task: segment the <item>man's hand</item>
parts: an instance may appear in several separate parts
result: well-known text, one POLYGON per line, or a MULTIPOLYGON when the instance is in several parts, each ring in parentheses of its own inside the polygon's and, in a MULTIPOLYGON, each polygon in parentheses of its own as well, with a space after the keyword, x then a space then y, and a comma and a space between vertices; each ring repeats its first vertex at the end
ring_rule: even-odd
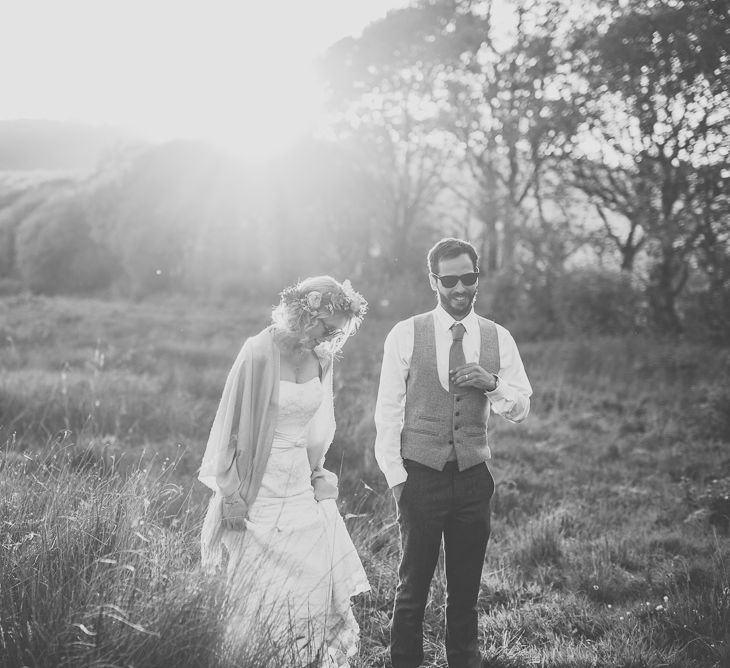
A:
POLYGON ((391 490, 396 503, 400 502, 401 495, 405 484, 405 482, 395 485, 391 490))
POLYGON ((497 388, 497 379, 495 375, 487 371, 475 363, 469 363, 450 370, 449 374, 452 381, 457 387, 472 387, 484 392, 490 392, 497 388))
POLYGON ((247 505, 240 497, 237 491, 223 499, 222 512, 222 525, 224 529, 238 531, 245 531, 245 520, 248 510, 247 505))

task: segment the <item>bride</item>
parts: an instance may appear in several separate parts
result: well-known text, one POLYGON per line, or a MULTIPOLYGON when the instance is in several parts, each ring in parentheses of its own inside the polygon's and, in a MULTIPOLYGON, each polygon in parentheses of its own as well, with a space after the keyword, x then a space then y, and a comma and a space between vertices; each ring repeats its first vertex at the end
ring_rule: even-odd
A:
POLYGON ((340 283, 328 276, 308 278, 282 292, 280 303, 272 311, 272 324, 244 344, 228 376, 200 469, 199 479, 214 491, 201 534, 202 564, 209 568, 221 563, 225 547, 231 606, 227 637, 232 652, 253 635, 268 638, 279 651, 288 651, 299 666, 344 667, 357 650, 359 628, 352 612, 350 597, 369 590, 368 579, 336 505, 337 477, 322 467, 335 430, 333 403, 333 361, 347 338, 357 330, 366 312, 367 302, 346 282, 340 283))

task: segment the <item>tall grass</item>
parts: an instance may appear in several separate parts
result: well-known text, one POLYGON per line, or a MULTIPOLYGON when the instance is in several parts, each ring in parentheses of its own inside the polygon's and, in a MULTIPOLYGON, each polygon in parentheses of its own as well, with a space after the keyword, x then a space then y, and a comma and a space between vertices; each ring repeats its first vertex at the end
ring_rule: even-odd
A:
POLYGON ((0 646, 7 666, 95 666, 120 664, 165 665, 165 661, 189 661, 188 665, 207 665, 216 648, 219 587, 191 575, 195 570, 195 523, 181 487, 162 478, 154 479, 141 469, 128 477, 105 474, 93 460, 75 458, 62 443, 52 443, 44 454, 17 456, 6 450, 2 465, 3 542, 0 554, 1 590, 0 646))
MULTIPOLYGON (((88 301, 15 298, 0 301, 0 428, 4 444, 0 468, 0 666, 296 666, 288 639, 270 639, 256 633, 234 652, 225 635, 231 611, 220 579, 199 573, 198 535, 206 494, 193 477, 227 370, 243 339, 265 323, 265 307, 257 319, 237 309, 167 303, 117 304, 88 301)), ((490 428, 495 486, 492 528, 479 604, 483 651, 495 668, 591 666, 701 668, 730 666, 730 421, 730 354, 726 349, 656 342, 628 337, 524 344, 520 348, 535 391, 531 416, 520 426, 493 419, 490 428)), ((346 347, 336 372, 337 435, 327 465, 342 474, 340 506, 371 581, 372 592, 354 602, 363 637, 354 667, 385 666, 399 550, 393 503, 372 457, 374 405, 382 340, 392 323, 370 319, 346 347)), ((444 580, 440 563, 425 621, 426 666, 446 666, 443 645, 444 580)))
POLYGON ((89 457, 77 458, 63 442, 54 442, 40 457, 18 456, 5 450, 2 461, 2 532, 0 606, 0 665, 50 667, 155 666, 277 667, 296 664, 284 639, 269 639, 262 631, 265 620, 255 620, 231 634, 231 620, 235 619, 237 601, 229 597, 224 575, 203 573, 198 564, 200 509, 191 505, 189 493, 171 479, 174 463, 154 475, 143 467, 124 477, 105 470, 102 462, 89 457))

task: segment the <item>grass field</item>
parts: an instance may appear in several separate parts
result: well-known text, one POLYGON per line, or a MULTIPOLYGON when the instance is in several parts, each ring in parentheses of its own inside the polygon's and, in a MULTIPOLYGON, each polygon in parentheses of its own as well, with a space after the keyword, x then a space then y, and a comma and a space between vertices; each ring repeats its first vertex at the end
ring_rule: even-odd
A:
MULTIPOLYGON (((194 477, 226 373, 243 340, 267 322, 267 307, 202 306, 181 301, 129 303, 17 296, 0 299, 0 666, 202 666, 281 667, 295 664, 255 638, 236 656, 224 650, 226 602, 219 580, 199 573, 198 534, 206 493, 194 477)), ((627 668, 730 667, 730 350, 627 338, 518 343, 535 391, 531 416, 520 426, 492 420, 492 469, 497 485, 480 605, 484 652, 495 668, 613 666, 627 668)), ((363 639, 354 667, 386 666, 389 617, 395 588, 398 546, 393 504, 372 455, 374 406, 382 341, 393 320, 371 317, 347 347, 336 373, 337 434, 327 464, 342 475, 340 505, 371 581, 372 592, 355 601, 363 639)), ((443 583, 437 577, 426 619, 427 666, 443 666, 443 583)))

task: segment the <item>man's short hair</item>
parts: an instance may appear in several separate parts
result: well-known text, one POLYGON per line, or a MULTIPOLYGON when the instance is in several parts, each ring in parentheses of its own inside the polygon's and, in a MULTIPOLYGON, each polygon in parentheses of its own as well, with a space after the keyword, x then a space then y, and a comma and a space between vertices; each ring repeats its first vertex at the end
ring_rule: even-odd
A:
POLYGON ((438 274, 439 261, 446 259, 451 259, 459 256, 463 254, 468 254, 473 263, 474 271, 478 270, 479 255, 473 245, 466 241, 455 238, 443 238, 430 249, 427 255, 427 260, 429 271, 434 274, 438 274))

